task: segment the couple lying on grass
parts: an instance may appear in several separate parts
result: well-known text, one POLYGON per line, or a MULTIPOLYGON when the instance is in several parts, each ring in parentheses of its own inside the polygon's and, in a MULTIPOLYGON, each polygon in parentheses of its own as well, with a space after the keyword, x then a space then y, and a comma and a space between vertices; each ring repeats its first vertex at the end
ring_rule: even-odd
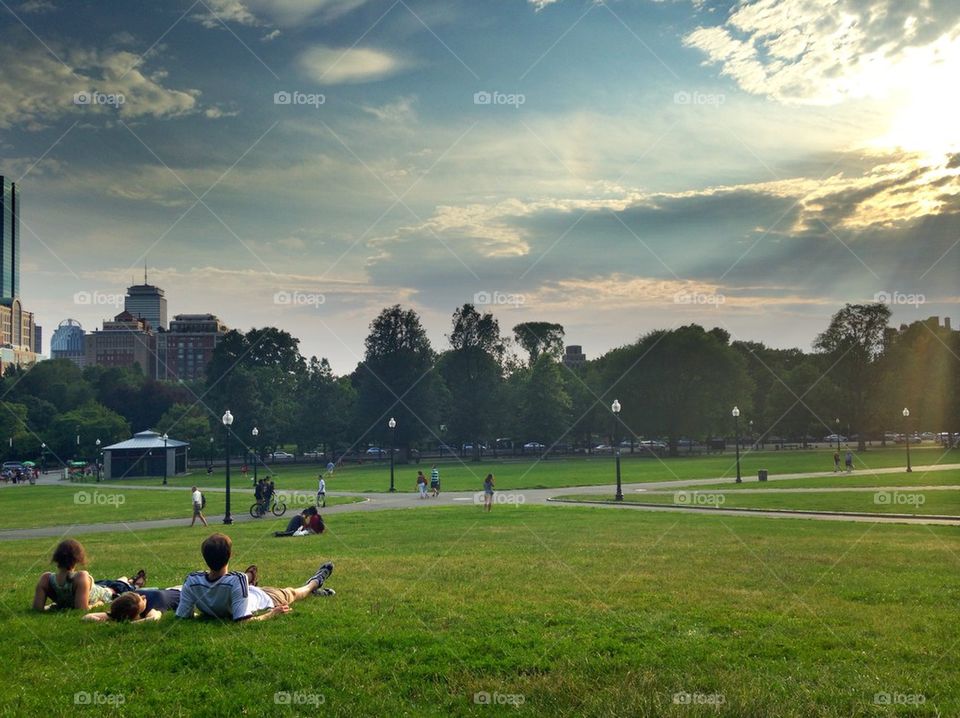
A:
POLYGON ((37 584, 33 604, 35 611, 75 608, 83 610, 108 604, 107 612, 86 614, 83 619, 95 621, 132 621, 159 620, 164 612, 173 610, 179 618, 192 618, 197 611, 205 616, 236 621, 263 620, 291 611, 290 605, 311 595, 334 596, 334 590, 322 586, 333 571, 333 563, 326 563, 299 588, 276 588, 259 586, 257 565, 251 565, 242 573, 228 570, 232 551, 232 540, 224 534, 214 533, 202 543, 201 552, 210 571, 190 573, 182 585, 165 589, 145 588, 146 574, 142 569, 131 583, 125 576, 115 580, 94 581, 88 572, 76 568, 86 563, 85 551, 80 543, 72 539, 62 541, 55 550, 52 559, 58 571, 44 573, 37 584))

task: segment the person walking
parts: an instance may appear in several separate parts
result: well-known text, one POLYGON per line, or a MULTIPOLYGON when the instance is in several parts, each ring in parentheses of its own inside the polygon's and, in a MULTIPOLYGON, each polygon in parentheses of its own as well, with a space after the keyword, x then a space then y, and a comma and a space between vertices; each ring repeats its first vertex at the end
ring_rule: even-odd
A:
POLYGON ((207 527, 208 525, 202 511, 204 507, 205 501, 202 493, 197 486, 192 486, 192 493, 193 517, 191 524, 191 527, 195 525, 197 518, 200 519, 204 527, 207 527))
POLYGON ((321 474, 318 478, 317 505, 321 507, 325 508, 326 483, 323 475, 321 474))
POLYGON ((853 469, 853 454, 848 448, 845 455, 845 465, 847 473, 852 473, 853 469))
POLYGON ((437 497, 440 492, 440 478, 439 471, 435 463, 431 468, 430 488, 431 486, 432 497, 437 497))
POLYGON ((839 451, 835 451, 833 455, 834 465, 835 466, 834 471, 835 473, 840 471, 840 461, 841 459, 839 451))
POLYGON ((427 498, 427 480, 422 470, 418 470, 417 480, 416 481, 420 499, 424 499, 427 498))
POLYGON ((488 473, 484 481, 484 508, 486 512, 491 512, 494 493, 494 477, 492 473, 488 473))

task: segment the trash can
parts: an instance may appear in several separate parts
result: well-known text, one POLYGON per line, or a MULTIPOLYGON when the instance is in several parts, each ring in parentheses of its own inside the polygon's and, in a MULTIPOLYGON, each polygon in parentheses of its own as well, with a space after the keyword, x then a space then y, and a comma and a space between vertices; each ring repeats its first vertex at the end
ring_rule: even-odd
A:
POLYGON ((764 469, 758 470, 758 480, 761 482, 766 482, 768 479, 768 471, 764 469))

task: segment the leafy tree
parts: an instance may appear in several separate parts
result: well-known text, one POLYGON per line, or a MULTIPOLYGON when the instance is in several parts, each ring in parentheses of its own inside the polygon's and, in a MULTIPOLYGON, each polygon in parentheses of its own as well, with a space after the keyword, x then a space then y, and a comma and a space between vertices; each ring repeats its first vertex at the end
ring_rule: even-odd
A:
POLYGON ((548 448, 567 435, 571 427, 570 422, 571 400, 565 389, 561 369, 548 353, 542 353, 530 368, 525 378, 519 412, 524 440, 543 442, 548 448))
POLYGON ((859 434, 858 447, 861 452, 866 449, 865 433, 870 393, 879 391, 881 374, 878 370, 878 361, 885 347, 885 333, 890 317, 890 309, 883 303, 868 304, 847 304, 833 316, 828 328, 815 339, 814 348, 828 358, 831 366, 830 371, 840 389, 844 402, 845 412, 850 418, 850 425, 859 434))
POLYGON ((172 438, 187 442, 191 445, 191 453, 198 456, 206 457, 209 453, 209 439, 212 435, 211 426, 211 418, 205 409, 197 404, 177 403, 167 410, 154 426, 155 430, 162 435, 166 433, 172 438))
POLYGON ((530 366, 534 365, 537 360, 542 354, 546 354, 556 360, 560 358, 563 352, 564 330, 563 325, 546 322, 527 322, 516 325, 513 329, 517 343, 527 352, 530 366))
POLYGON ((104 446, 129 438, 131 433, 129 423, 121 416, 93 400, 82 406, 58 416, 51 426, 48 446, 61 461, 68 461, 74 458, 92 460, 97 457, 96 440, 100 439, 104 446), (81 439, 77 445, 77 435, 81 439))

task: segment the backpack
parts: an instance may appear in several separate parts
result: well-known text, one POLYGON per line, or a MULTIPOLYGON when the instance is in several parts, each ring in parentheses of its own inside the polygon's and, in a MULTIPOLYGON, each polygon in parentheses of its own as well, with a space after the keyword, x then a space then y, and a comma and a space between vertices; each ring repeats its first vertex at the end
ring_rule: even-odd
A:
POLYGON ((205 494, 201 493, 201 509, 205 509, 207 501, 206 500, 205 494))

